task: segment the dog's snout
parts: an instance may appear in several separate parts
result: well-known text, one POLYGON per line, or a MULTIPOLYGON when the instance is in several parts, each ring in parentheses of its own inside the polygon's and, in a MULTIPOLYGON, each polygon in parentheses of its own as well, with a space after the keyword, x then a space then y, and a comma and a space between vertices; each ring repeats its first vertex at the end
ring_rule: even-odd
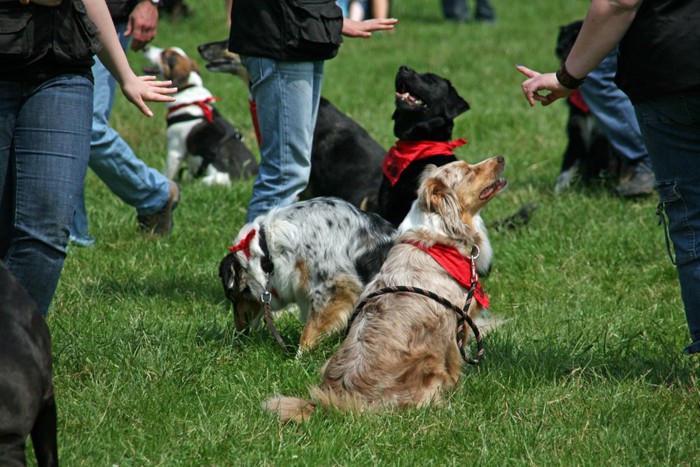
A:
POLYGON ((505 163, 505 159, 504 157, 499 155, 495 157, 497 163, 499 164, 503 164, 505 163))

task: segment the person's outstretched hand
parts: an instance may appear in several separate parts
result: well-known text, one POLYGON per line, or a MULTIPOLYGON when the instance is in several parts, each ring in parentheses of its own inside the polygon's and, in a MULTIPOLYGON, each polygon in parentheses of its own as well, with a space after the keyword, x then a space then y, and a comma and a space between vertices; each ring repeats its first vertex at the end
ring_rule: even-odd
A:
POLYGON ((343 22, 342 34, 349 37, 368 38, 372 36, 371 31, 392 30, 398 21, 396 18, 377 19, 372 19, 361 21, 357 21, 345 18, 343 22))
POLYGON ((177 88, 172 87, 172 81, 158 81, 155 76, 143 76, 139 77, 135 75, 127 81, 121 85, 122 91, 126 98, 135 105, 147 116, 152 117, 153 113, 150 108, 146 105, 145 101, 158 102, 171 102, 175 100, 171 95, 177 92, 177 88))
POLYGON ((561 84, 557 79, 555 73, 550 73, 542 74, 521 65, 517 65, 516 69, 529 78, 522 83, 522 89, 527 100, 531 106, 535 106, 535 101, 541 102, 543 106, 549 105, 556 100, 563 97, 567 97, 572 91, 561 84), (550 91, 546 94, 540 94, 540 91, 550 91))

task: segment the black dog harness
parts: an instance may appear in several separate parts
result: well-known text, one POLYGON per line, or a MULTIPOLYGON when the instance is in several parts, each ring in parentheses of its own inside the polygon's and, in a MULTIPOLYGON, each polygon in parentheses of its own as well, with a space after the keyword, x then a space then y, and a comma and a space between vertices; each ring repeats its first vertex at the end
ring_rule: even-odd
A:
POLYGON ((361 310, 368 302, 377 297, 389 293, 395 293, 406 292, 424 295, 453 310, 458 316, 456 331, 456 343, 463 360, 469 364, 474 365, 478 364, 483 356, 484 352, 482 337, 476 325, 468 314, 468 310, 472 300, 476 284, 468 291, 465 304, 463 308, 458 307, 443 297, 432 292, 420 288, 408 286, 390 286, 382 288, 370 294, 358 304, 348 323, 348 332, 354 320, 361 310), (470 358, 467 353, 466 348, 466 343, 462 337, 462 333, 465 323, 469 326, 475 336, 477 344, 477 354, 476 358, 470 358))

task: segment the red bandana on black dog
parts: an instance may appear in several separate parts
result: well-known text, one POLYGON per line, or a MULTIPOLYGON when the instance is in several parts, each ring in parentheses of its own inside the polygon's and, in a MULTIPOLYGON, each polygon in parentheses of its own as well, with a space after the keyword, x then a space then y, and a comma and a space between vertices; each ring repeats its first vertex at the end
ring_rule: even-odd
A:
POLYGON ((416 247, 427 253, 437 262, 458 282, 464 287, 470 289, 474 284, 474 297, 481 306, 488 309, 490 305, 489 298, 485 293, 477 275, 475 268, 472 267, 472 259, 463 255, 455 248, 436 244, 428 248, 417 242, 406 242, 416 247))
POLYGON ((461 138, 450 142, 432 141, 410 141, 398 140, 396 144, 389 150, 382 165, 382 170, 392 186, 395 185, 403 172, 413 161, 436 155, 453 155, 453 150, 469 142, 461 138))

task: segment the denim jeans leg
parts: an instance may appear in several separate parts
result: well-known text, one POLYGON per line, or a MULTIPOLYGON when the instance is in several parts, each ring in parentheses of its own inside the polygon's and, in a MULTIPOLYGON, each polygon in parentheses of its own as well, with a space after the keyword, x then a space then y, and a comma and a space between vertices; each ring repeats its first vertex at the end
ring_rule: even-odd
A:
POLYGON ((469 6, 466 0, 441 0, 441 5, 444 17, 446 19, 458 21, 469 21, 469 6))
POLYGON ((658 98, 635 105, 636 114, 650 155, 657 182, 660 200, 667 217, 670 237, 672 241, 676 264, 686 316, 691 338, 695 342, 700 343, 700 121, 700 92, 682 93, 658 98))
MULTIPOLYGON (((170 182, 167 177, 157 170, 149 167, 137 157, 129 145, 109 124, 115 96, 116 81, 96 56, 95 63, 92 69, 95 83, 91 146, 90 167, 109 188, 116 195, 126 203, 134 207, 139 215, 149 215, 159 211, 168 201, 170 190, 170 182)), ((71 235, 80 242, 80 239, 89 238, 87 215, 83 203, 78 204, 71 235)), ((127 47, 130 38, 124 36, 125 24, 118 24, 117 31, 123 48, 127 47)))
POLYGON ((313 136, 319 104, 323 73, 323 62, 279 61, 255 57, 241 57, 251 76, 251 94, 257 105, 257 113, 261 134, 261 161, 258 174, 254 184, 246 218, 247 223, 277 207, 291 204, 308 183, 310 172, 310 160, 313 136))
POLYGON ((647 152, 636 117, 634 108, 629 98, 617 86, 613 81, 617 70, 617 51, 613 50, 592 72, 587 75, 586 80, 580 89, 585 102, 590 108, 592 113, 601 123, 601 129, 607 138, 620 155, 630 160, 637 160, 647 157, 647 152))
POLYGON ((76 75, 61 75, 34 87, 22 83, 0 82, 0 112, 2 116, 0 144, 0 158, 8 169, 3 173, 2 212, 7 213, 6 206, 11 206, 11 216, 4 215, 0 220, 0 231, 9 233, 8 242, 3 242, 1 256, 7 266, 35 301, 42 315, 46 315, 56 289, 64 262, 70 226, 87 168, 89 153, 93 84, 88 78, 76 75), (14 143, 6 141, 8 135, 14 135, 14 143))

